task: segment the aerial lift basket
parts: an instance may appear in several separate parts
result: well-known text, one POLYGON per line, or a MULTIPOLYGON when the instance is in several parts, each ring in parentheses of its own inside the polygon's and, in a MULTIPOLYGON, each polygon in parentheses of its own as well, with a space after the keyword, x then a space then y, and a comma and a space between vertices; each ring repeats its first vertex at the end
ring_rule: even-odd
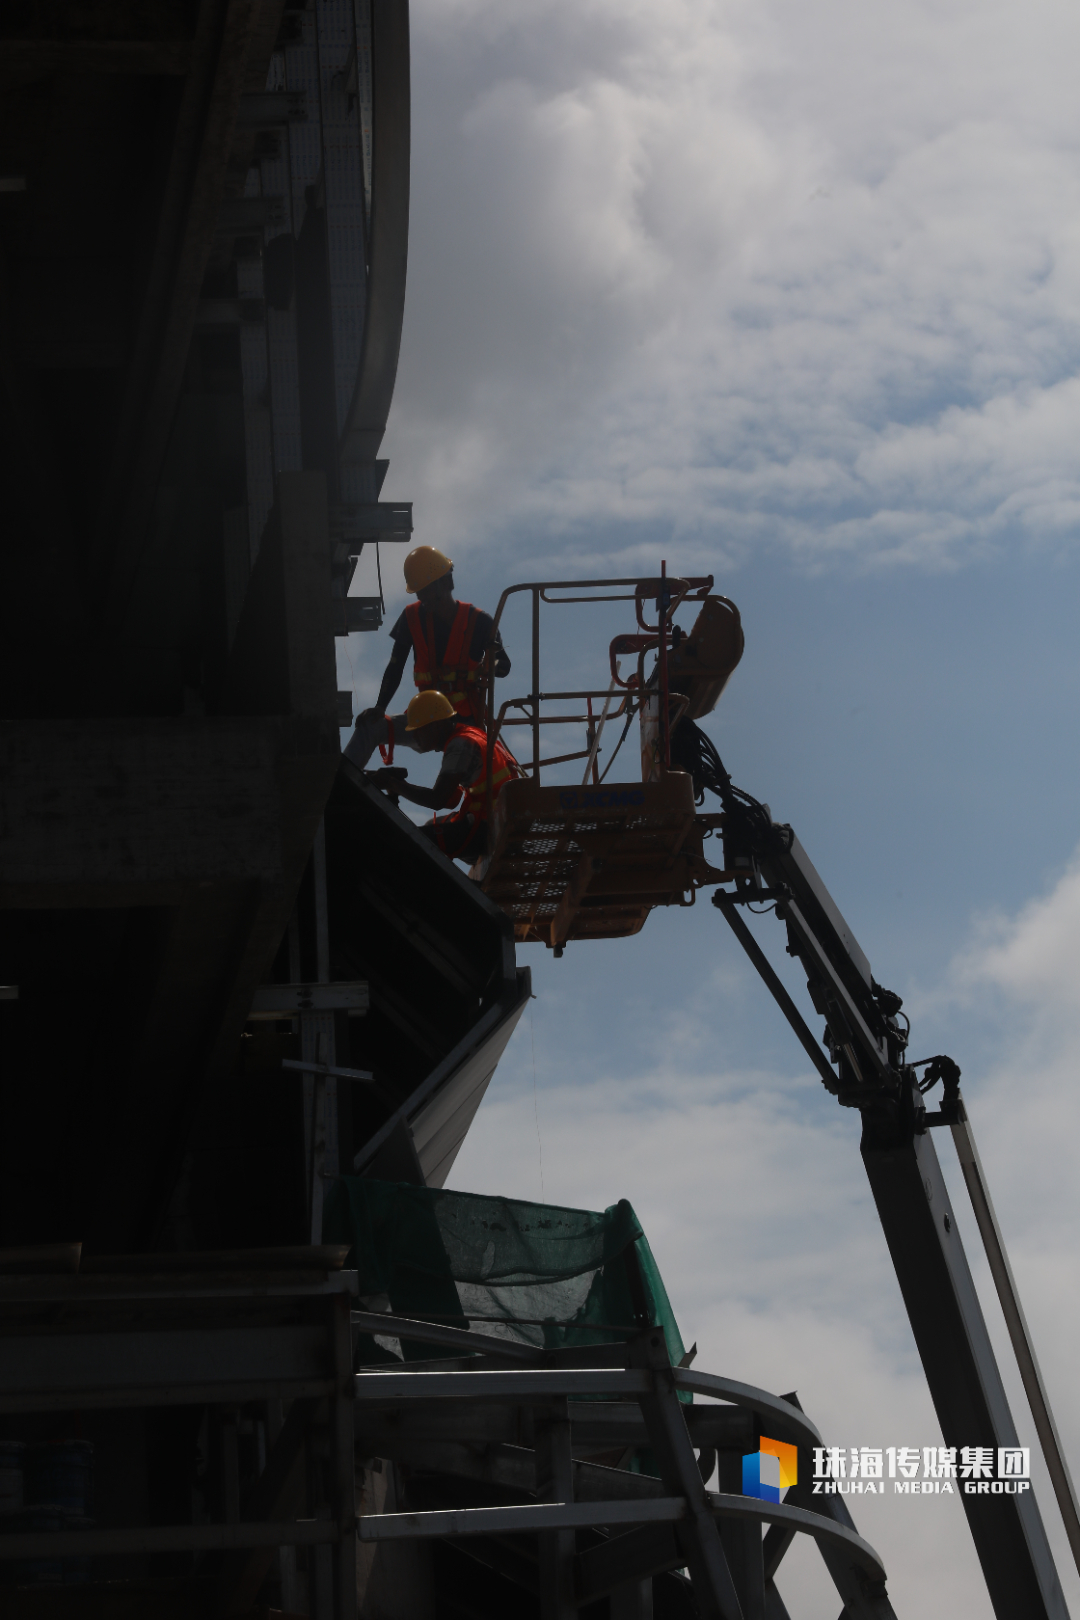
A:
POLYGON ((671 731, 684 716, 695 718, 711 710, 742 653, 743 642, 738 610, 725 598, 711 595, 712 578, 677 579, 662 571, 660 578, 534 583, 510 587, 501 598, 494 622, 498 624, 508 597, 519 590, 532 592, 532 693, 506 701, 496 715, 493 676, 489 680, 488 737, 504 736, 510 726, 528 727, 532 734, 532 758, 490 803, 488 852, 473 868, 472 876, 513 921, 517 940, 544 942, 559 954, 568 940, 621 937, 637 933, 655 905, 692 905, 698 887, 720 883, 731 875, 709 862, 704 843, 722 823, 723 815, 698 813, 690 774, 671 767, 671 731), (610 646, 611 684, 607 690, 543 693, 539 686, 539 603, 623 601, 635 602, 639 633, 617 636, 610 646), (598 766, 601 738, 610 721, 639 719, 641 747, 641 780, 611 782, 601 779, 598 766), (541 759, 541 725, 585 725, 587 746, 575 752, 541 759), (584 777, 579 785, 547 785, 540 780, 542 767, 584 759, 584 777), (672 622, 676 610, 688 599, 700 608, 689 636, 672 622), (552 713, 551 703, 569 700, 587 704, 585 714, 552 713), (636 672, 623 679, 619 660, 629 654, 636 658, 636 672), (656 624, 645 622, 645 604, 656 603, 656 624), (566 590, 589 591, 588 595, 549 595, 566 590), (655 652, 655 667, 646 674, 645 660, 655 652))

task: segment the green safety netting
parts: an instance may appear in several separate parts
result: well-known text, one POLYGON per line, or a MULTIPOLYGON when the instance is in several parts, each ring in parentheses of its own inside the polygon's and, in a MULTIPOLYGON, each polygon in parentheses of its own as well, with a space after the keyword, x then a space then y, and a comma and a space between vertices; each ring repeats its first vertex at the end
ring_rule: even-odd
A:
MULTIPOLYGON (((483 1332, 546 1348, 624 1340, 636 1330, 624 1255, 632 1244, 636 1251, 652 1325, 662 1327, 672 1362, 677 1365, 685 1350, 664 1284, 632 1206, 624 1200, 601 1213, 351 1176, 331 1184, 324 1209, 323 1242, 351 1245, 347 1265, 358 1270, 360 1295, 367 1307, 483 1332)), ((405 1359, 430 1359, 440 1353, 435 1346, 401 1342, 405 1359)), ((369 1340, 359 1348, 361 1361, 379 1361, 391 1353, 369 1340)))

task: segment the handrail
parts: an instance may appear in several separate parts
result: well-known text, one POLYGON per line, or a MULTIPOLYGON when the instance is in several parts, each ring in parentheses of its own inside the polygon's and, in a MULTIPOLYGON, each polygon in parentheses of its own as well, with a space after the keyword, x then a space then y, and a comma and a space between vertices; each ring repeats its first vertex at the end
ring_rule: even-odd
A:
MULTIPOLYGON (((797 1405, 760 1388, 720 1376, 671 1366, 662 1347, 659 1361, 642 1362, 641 1345, 662 1346, 662 1338, 652 1328, 638 1338, 609 1347, 626 1358, 623 1367, 552 1367, 549 1354, 503 1343, 472 1364, 416 1369, 376 1366, 353 1376, 359 1433, 364 1431, 360 1412, 389 1408, 412 1412, 410 1431, 422 1439, 423 1415, 435 1403, 452 1403, 465 1420, 491 1402, 529 1408, 568 1398, 566 1456, 570 1458, 576 1404, 596 1397, 636 1402, 652 1444, 661 1446, 662 1495, 633 1495, 608 1487, 608 1499, 574 1500, 574 1485, 562 1485, 560 1498, 497 1507, 483 1506, 361 1515, 356 1526, 360 1540, 372 1542, 599 1528, 615 1533, 646 1525, 684 1524, 689 1541, 702 1534, 700 1518, 776 1527, 768 1580, 796 1532, 811 1535, 818 1544, 841 1596, 847 1582, 871 1582, 882 1590, 886 1574, 879 1554, 857 1532, 836 1496, 823 1497, 820 1507, 703 1490, 694 1466, 693 1437, 675 1392, 688 1391, 753 1411, 775 1439, 785 1437, 800 1448, 800 1472, 807 1462, 806 1452, 822 1445, 820 1433, 797 1405), (499 1369, 490 1362, 508 1351, 533 1365, 499 1369)), ((565 1577, 572 1582, 579 1604, 606 1595, 625 1574, 607 1541, 604 1556, 589 1550, 572 1557, 565 1577)), ((377 1313, 353 1313, 353 1322, 471 1348, 484 1336, 377 1313)), ((653 1571, 687 1561, 681 1531, 652 1566, 653 1571)), ((707 1566, 693 1570, 694 1583, 708 1574, 707 1566)))
MULTIPOLYGON (((534 782, 539 781, 541 765, 540 724, 589 723, 590 717, 566 716, 542 717, 539 712, 540 702, 563 698, 607 698, 609 694, 603 690, 561 694, 540 692, 539 611, 541 600, 551 605, 616 601, 634 601, 637 622, 643 631, 660 636, 660 696, 666 696, 666 631, 676 611, 692 595, 695 600, 706 600, 714 584, 714 576, 668 576, 663 561, 660 575, 600 579, 521 582, 504 588, 493 615, 493 640, 510 597, 527 591, 532 594, 532 688, 525 698, 507 700, 496 715, 494 659, 485 658, 487 753, 485 789, 485 818, 490 838, 494 769, 494 748, 504 724, 525 724, 531 726, 533 747, 530 768, 534 782), (643 602, 654 599, 658 602, 658 625, 648 626, 643 617, 643 602), (521 720, 507 720, 506 708, 530 705, 533 712, 521 720), (550 591, 609 592, 601 595, 550 596, 550 591), (631 594, 610 594, 631 586, 631 594)), ((661 726, 665 766, 670 766, 670 717, 662 703, 661 726)), ((598 736, 589 743, 586 779, 598 749, 598 736)), ((637 688, 644 689, 644 649, 639 654, 637 688)), ((563 755, 548 763, 562 763, 582 755, 563 755)), ((614 714, 626 713, 625 705, 614 714)))
MULTIPOLYGON (((424 1539, 577 1528, 631 1526, 678 1522, 688 1517, 686 1498, 664 1497, 604 1502, 539 1502, 522 1505, 360 1515, 356 1530, 361 1541, 424 1539)), ((846 1553, 871 1582, 880 1583, 886 1579, 883 1562, 874 1548, 853 1530, 835 1520, 793 1505, 708 1491, 705 1501, 714 1517, 756 1524, 776 1524, 794 1533, 801 1531, 846 1553)))
POLYGON ((531 1366, 543 1366, 543 1352, 512 1340, 502 1339, 493 1334, 486 1334, 379 1312, 363 1312, 351 1311, 350 1316, 352 1324, 367 1333, 476 1351, 483 1354, 527 1363, 531 1366))
POLYGON ((758 1387, 690 1368, 674 1368, 673 1373, 676 1387, 689 1393, 711 1397, 742 1406, 785 1426, 798 1437, 798 1444, 814 1448, 823 1444, 820 1432, 799 1407, 758 1387))
MULTIPOLYGON (((580 602, 585 603, 603 601, 628 601, 637 599, 637 592, 629 596, 549 598, 541 594, 549 590, 588 589, 597 589, 609 587, 639 586, 657 576, 636 576, 625 578, 523 582, 505 588, 499 600, 494 617, 494 627, 498 628, 505 605, 511 595, 524 591, 538 591, 549 605, 556 605, 580 602)), ((714 577, 710 575, 687 581, 689 588, 699 587, 705 595, 712 587, 714 577)))

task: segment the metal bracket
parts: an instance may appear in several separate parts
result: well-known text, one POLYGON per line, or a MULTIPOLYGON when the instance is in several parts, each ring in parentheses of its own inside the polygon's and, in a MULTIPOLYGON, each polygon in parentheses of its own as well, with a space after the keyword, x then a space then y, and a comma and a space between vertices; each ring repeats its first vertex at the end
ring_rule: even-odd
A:
POLYGON ((369 1009, 370 993, 367 981, 341 981, 328 983, 263 984, 256 989, 248 1021, 270 1021, 293 1017, 305 1012, 345 1012, 352 1017, 363 1016, 369 1009))
POLYGON ((310 1061, 282 1059, 281 1064, 282 1069, 322 1076, 329 1076, 363 1082, 374 1082, 374 1074, 368 1071, 362 1071, 310 1061))

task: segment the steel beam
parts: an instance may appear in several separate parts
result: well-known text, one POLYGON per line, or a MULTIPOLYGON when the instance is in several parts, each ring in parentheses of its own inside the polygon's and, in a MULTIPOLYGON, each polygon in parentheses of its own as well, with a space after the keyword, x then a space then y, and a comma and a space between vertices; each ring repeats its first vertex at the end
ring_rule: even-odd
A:
MULTIPOLYGON (((882 1596, 883 1608, 866 1609, 858 1606, 867 1591, 884 1590, 885 1572, 879 1555, 854 1529, 844 1508, 832 1516, 790 1502, 770 1503, 739 1495, 707 1493, 708 1511, 716 1518, 758 1528, 767 1523, 786 1534, 808 1533, 815 1539, 835 1580, 839 1569, 844 1585, 837 1584, 846 1603, 853 1604, 852 1617, 870 1615, 877 1620, 891 1620, 892 1610, 882 1596)), ((649 1527, 612 1539, 579 1555, 575 1563, 578 1604, 592 1601, 611 1592, 619 1583, 679 1567, 686 1562, 686 1554, 668 1520, 658 1514, 649 1527)))
POLYGON ((639 1335, 631 1345, 631 1359, 648 1377, 647 1391, 640 1402, 651 1445, 665 1484, 684 1498, 687 1515, 676 1535, 692 1580, 700 1620, 743 1620, 743 1614, 715 1520, 712 1516, 680 1404, 663 1333, 654 1328, 639 1335))
POLYGON ((359 1403, 385 1405, 424 1400, 505 1401, 513 1404, 562 1396, 640 1396, 650 1393, 651 1381, 647 1370, 567 1369, 519 1371, 515 1370, 410 1373, 369 1371, 355 1375, 356 1398, 359 1403))
POLYGON ((114 1388, 123 1395, 136 1385, 147 1390, 183 1384, 284 1382, 327 1378, 331 1371, 324 1325, 188 1330, 161 1330, 0 1336, 0 1406, 23 1395, 50 1395, 55 1407, 62 1407, 66 1398, 84 1390, 114 1388))
MULTIPOLYGON (((536 1492, 540 1499, 571 1504, 573 1500, 574 1476, 568 1401, 563 1397, 549 1403, 536 1415, 534 1429, 536 1466, 536 1492)), ((574 1620, 573 1567, 575 1540, 573 1528, 566 1526, 540 1533, 539 1539, 539 1580, 541 1620, 574 1620)))
POLYGON ((684 1556, 670 1523, 650 1526, 608 1539, 580 1553, 575 1560, 575 1592, 578 1605, 583 1606, 610 1595, 629 1583, 648 1580, 654 1575, 682 1566, 684 1556))
POLYGON ((755 939, 733 900, 724 891, 716 890, 712 902, 723 915, 782 1012, 829 1092, 835 1094, 838 1088, 838 1080, 820 1044, 815 1038, 790 995, 755 939))
POLYGON ((821 1434, 809 1418, 787 1399, 775 1396, 764 1390, 741 1382, 690 1368, 673 1368, 673 1378, 678 1389, 693 1394, 735 1403, 752 1411, 767 1420, 775 1437, 800 1445, 821 1446, 821 1434))
POLYGON ((333 1545, 341 1538, 343 1527, 331 1521, 306 1520, 295 1522, 189 1525, 83 1531, 57 1531, 14 1533, 0 1536, 0 1561, 122 1556, 153 1552, 230 1550, 261 1547, 333 1545))
POLYGON ((1074 1487, 1004 1243, 965 1105, 959 1102, 960 1119, 950 1128, 1010 1337, 1034 1421, 1074 1559, 1080 1571, 1080 1512, 1074 1487))
POLYGON ((356 1530, 361 1541, 410 1540, 479 1535, 500 1535, 527 1531, 538 1533, 601 1526, 671 1523, 685 1518, 686 1504, 681 1498, 655 1498, 635 1502, 622 1500, 605 1503, 540 1502, 516 1506, 360 1515, 356 1530))

